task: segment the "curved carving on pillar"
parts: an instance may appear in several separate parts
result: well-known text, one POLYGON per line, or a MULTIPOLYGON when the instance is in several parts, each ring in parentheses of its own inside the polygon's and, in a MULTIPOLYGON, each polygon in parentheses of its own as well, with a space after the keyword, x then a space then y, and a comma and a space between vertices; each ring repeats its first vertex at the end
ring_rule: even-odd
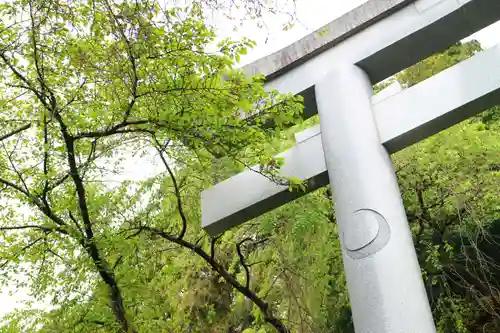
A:
POLYGON ((376 253, 386 246, 390 239, 390 234, 391 234, 389 225, 384 217, 376 211, 371 209, 361 209, 354 212, 352 218, 347 225, 345 225, 342 235, 343 245, 348 256, 353 259, 362 259, 367 257, 376 253))

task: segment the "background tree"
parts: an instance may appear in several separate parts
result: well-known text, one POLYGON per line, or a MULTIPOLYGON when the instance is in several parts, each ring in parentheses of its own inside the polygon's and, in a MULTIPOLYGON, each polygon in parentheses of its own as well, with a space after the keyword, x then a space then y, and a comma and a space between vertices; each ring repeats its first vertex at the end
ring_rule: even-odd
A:
MULTIPOLYGON (((439 329, 443 332, 496 332, 500 329, 498 300, 498 229, 499 177, 497 165, 500 155, 499 139, 498 106, 474 118, 430 138, 396 155, 395 160, 409 220, 414 225, 415 244, 427 286, 427 290, 439 329)), ((409 87, 479 52, 481 48, 477 40, 462 44, 457 43, 444 52, 433 56, 397 75, 398 80, 409 87)))
MULTIPOLYGON (((248 78, 231 67, 253 42, 223 40, 215 45, 214 29, 204 24, 202 8, 196 2, 185 8, 165 8, 156 2, 75 1, 69 2, 25 0, 2 4, 0 14, 5 19, 0 25, 0 67, 4 75, 0 80, 2 95, 0 120, 3 124, 0 181, 2 188, 3 281, 20 280, 20 273, 37 297, 51 296, 54 306, 86 303, 85 311, 91 311, 95 300, 97 304, 108 303, 108 308, 89 322, 106 330, 138 333, 149 319, 142 321, 143 312, 157 313, 158 309, 145 309, 140 301, 134 304, 135 279, 128 284, 117 269, 124 260, 132 260, 128 254, 138 256, 136 241, 124 242, 127 238, 139 239, 139 232, 148 231, 147 238, 161 237, 197 254, 225 281, 249 298, 262 312, 262 319, 284 333, 287 329, 266 302, 251 290, 249 282, 241 283, 215 255, 215 239, 206 251, 198 241, 188 238, 188 218, 195 214, 183 211, 182 182, 173 175, 183 164, 199 170, 211 162, 213 156, 223 154, 243 165, 256 162, 266 165, 272 158, 263 145, 281 131, 280 127, 297 119, 301 109, 297 98, 264 91, 261 77, 248 78), (122 161, 132 152, 145 152, 157 149, 174 190, 173 198, 161 199, 163 174, 144 183, 124 183, 111 189, 101 182, 119 169, 122 161), (261 125, 271 119, 278 126, 270 130, 261 125)), ((21 325, 46 328, 35 316, 31 322, 24 320, 21 325)), ((262 172, 273 175, 273 163, 262 172)), ((73 323, 87 323, 86 314, 73 323)), ((192 237, 200 233, 198 226, 192 237)))

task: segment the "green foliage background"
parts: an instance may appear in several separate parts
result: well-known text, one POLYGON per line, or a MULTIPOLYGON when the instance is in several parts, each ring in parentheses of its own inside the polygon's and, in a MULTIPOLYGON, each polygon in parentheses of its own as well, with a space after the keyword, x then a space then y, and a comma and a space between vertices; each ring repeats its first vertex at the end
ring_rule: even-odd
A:
MULTIPOLYGON (((315 118, 300 122, 300 99, 262 90, 262 77, 247 78, 233 67, 253 42, 222 40, 212 54, 205 50, 216 42, 214 30, 205 24, 201 5, 166 10, 156 3, 19 1, 1 5, 0 15, 17 24, 0 23, 0 68, 5 75, 0 79, 0 121, 6 134, 1 141, 0 283, 28 287, 35 300, 50 300, 52 310, 40 310, 30 305, 3 318, 1 333, 37 332, 200 332, 257 333, 274 332, 327 333, 354 332, 329 188, 318 190, 230 231, 212 240, 200 228, 199 191, 242 170, 246 165, 261 164, 263 174, 275 180, 280 161, 271 156, 294 144, 293 134, 319 121, 315 118), (121 162, 134 151, 161 157, 162 172, 143 181, 125 181, 112 187, 102 180, 121 171, 121 162), (242 121, 239 111, 255 116, 242 121)), ((500 294, 500 199, 498 193, 500 177, 500 125, 497 107, 393 155, 393 159, 438 332, 500 332, 500 294)), ((473 41, 456 45, 409 68, 393 77, 408 88, 482 50, 479 44, 473 41)), ((381 90, 389 81, 374 88, 381 90)))

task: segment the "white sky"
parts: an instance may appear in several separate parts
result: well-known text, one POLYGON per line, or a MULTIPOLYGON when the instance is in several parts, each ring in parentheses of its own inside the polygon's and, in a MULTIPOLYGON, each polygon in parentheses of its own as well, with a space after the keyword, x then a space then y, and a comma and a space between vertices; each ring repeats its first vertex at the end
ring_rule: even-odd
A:
MULTIPOLYGON (((241 27, 237 31, 233 31, 234 25, 227 21, 220 25, 220 32, 222 36, 238 37, 247 36, 257 42, 257 47, 242 59, 242 65, 258 59, 282 48, 301 38, 368 0, 297 0, 296 11, 299 22, 291 29, 287 31, 282 31, 282 24, 287 20, 283 15, 280 19, 270 16, 265 21, 268 27, 259 29, 252 23, 248 23, 241 27)), ((124 179, 143 179, 156 173, 158 166, 149 158, 147 162, 134 158, 125 171, 124 179)), ((479 40, 485 49, 500 43, 500 22, 496 23, 466 39, 474 38, 479 40)), ((20 302, 27 299, 26 291, 21 291, 10 297, 5 289, 0 294, 0 317, 12 310, 15 306, 20 306, 20 302)))

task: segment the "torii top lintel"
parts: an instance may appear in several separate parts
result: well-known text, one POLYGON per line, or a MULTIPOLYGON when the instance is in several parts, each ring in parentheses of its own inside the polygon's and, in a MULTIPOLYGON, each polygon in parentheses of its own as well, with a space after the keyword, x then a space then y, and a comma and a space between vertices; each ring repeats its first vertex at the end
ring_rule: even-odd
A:
POLYGON ((373 84, 377 83, 491 24, 500 19, 500 1, 496 0, 370 0, 365 3, 294 43, 270 55, 251 63, 243 68, 249 75, 264 74, 268 80, 266 87, 285 93, 301 94, 304 98, 304 116, 307 118, 317 113, 313 87, 319 79, 333 67, 341 63, 354 63, 367 72, 373 84))
POLYGON ((376 22, 390 15, 401 8, 415 2, 417 0, 370 0, 319 29, 288 46, 280 50, 247 65, 243 68, 249 75, 264 74, 270 80, 301 64, 322 52, 333 47, 343 41, 376 22))

